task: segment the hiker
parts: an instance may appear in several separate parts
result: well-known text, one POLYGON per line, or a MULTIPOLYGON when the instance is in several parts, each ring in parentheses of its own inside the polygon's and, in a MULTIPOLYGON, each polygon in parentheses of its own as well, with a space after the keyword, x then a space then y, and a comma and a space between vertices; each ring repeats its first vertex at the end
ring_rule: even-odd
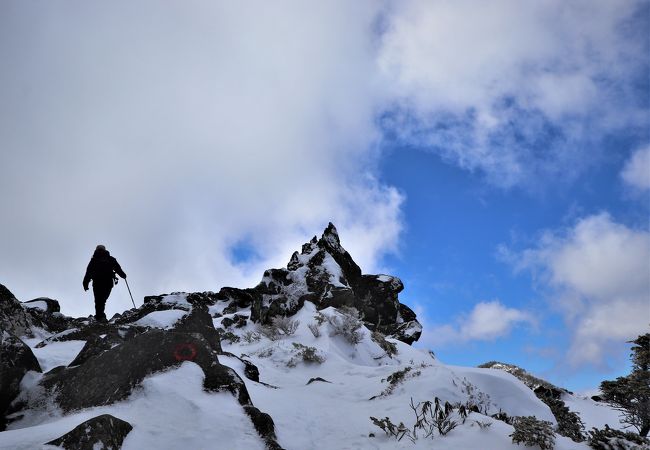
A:
POLYGON ((88 291, 88 286, 91 280, 93 281, 93 290, 95 301, 95 319, 101 322, 107 322, 104 310, 106 302, 111 292, 113 285, 117 283, 117 279, 116 274, 126 280, 126 275, 115 258, 111 256, 104 245, 98 245, 88 265, 83 281, 84 290, 88 291))

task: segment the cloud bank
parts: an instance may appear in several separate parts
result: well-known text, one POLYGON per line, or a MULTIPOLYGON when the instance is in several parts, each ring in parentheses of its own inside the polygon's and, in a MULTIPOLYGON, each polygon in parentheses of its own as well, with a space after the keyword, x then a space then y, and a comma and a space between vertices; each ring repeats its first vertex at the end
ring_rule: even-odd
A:
MULTIPOLYGON (((373 120, 377 95, 373 83, 372 27, 377 13, 370 2, 328 2, 316 5, 227 2, 143 2, 77 2, 37 4, 10 1, 0 5, 0 52, 4 67, 0 74, 0 132, 2 148, 1 207, 5 214, 0 239, 2 280, 23 300, 40 295, 58 297, 66 314, 91 313, 93 301, 81 291, 81 277, 96 244, 105 244, 126 269, 136 296, 174 290, 215 290, 224 284, 256 285, 266 267, 284 265, 295 248, 332 221, 338 226, 345 244, 366 270, 373 270, 384 252, 395 250, 402 224, 400 214, 402 195, 376 178, 373 167, 378 136, 373 120)), ((128 307, 131 301, 120 290, 108 305, 116 312, 128 307)))
POLYGON ((620 175, 626 184, 640 191, 646 191, 650 189, 650 145, 634 152, 630 158, 626 163, 620 175))
POLYGON ((472 341, 491 341, 508 336, 514 327, 524 325, 535 326, 536 322, 531 314, 522 310, 505 306, 498 300, 477 302, 469 313, 460 315, 454 324, 440 325, 432 325, 424 328, 423 337, 423 342, 434 347, 463 344, 472 341))
POLYGON ((540 3, 503 0, 493 2, 408 0, 395 7, 386 23, 378 60, 381 72, 391 92, 394 108, 384 116, 384 125, 408 145, 436 153, 460 167, 485 174, 490 182, 503 187, 538 183, 543 178, 572 179, 602 157, 600 146, 603 137, 616 130, 626 129, 630 134, 643 133, 649 119, 647 101, 640 101, 636 88, 647 84, 648 55, 648 3, 633 1, 554 1, 540 3))
POLYGON ((604 365, 607 357, 620 352, 620 345, 646 331, 650 325, 650 231, 631 228, 616 222, 606 213, 584 217, 569 229, 546 233, 537 246, 519 253, 513 261, 518 270, 531 270, 542 288, 551 289, 548 293, 554 308, 562 314, 571 337, 571 342, 565 357, 574 367, 585 364, 604 365))

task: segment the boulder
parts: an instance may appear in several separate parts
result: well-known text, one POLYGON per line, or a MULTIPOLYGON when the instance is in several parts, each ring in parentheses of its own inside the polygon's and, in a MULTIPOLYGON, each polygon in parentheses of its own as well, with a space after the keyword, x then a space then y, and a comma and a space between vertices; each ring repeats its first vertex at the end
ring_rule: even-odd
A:
POLYGON ((23 305, 31 309, 33 308, 38 309, 45 312, 50 313, 60 312, 60 306, 57 300, 46 297, 40 297, 23 303, 23 305))
POLYGON ((178 321, 174 326, 173 330, 180 332, 193 333, 197 333, 207 340, 215 351, 221 353, 222 349, 219 334, 214 327, 214 324, 206 306, 197 303, 192 308, 191 312, 178 321))
POLYGON ((247 320, 248 319, 245 315, 235 314, 231 317, 227 317, 222 320, 221 324, 224 328, 228 328, 234 325, 238 328, 242 328, 242 327, 246 326, 247 320))
POLYGON ((85 421, 66 434, 54 440, 47 443, 47 445, 55 445, 63 448, 67 450, 119 450, 122 446, 124 440, 133 427, 127 422, 108 414, 104 414, 85 421))
POLYGON ((0 330, 7 331, 17 336, 26 336, 33 337, 32 328, 33 324, 28 314, 21 304, 9 290, 4 285, 0 284, 0 330))
POLYGON ((38 361, 29 347, 15 335, 7 331, 0 332, 0 432, 6 427, 5 414, 8 410, 12 402, 18 395, 20 391, 20 384, 23 377, 29 370, 40 372, 42 371, 38 361))
POLYGON ((277 443, 274 424, 272 417, 268 414, 261 411, 257 408, 253 406, 245 406, 244 408, 246 413, 251 420, 256 430, 265 442, 266 446, 268 450, 282 450, 282 447, 277 443))
MULTIPOLYGON (((229 390, 244 404, 250 404, 250 399, 243 383, 233 370, 219 364, 216 352, 208 341, 199 334, 157 330, 150 330, 125 341, 121 344, 97 354, 89 356, 78 365, 48 372, 39 383, 45 395, 53 399, 58 406, 65 412, 96 406, 107 405, 127 398, 135 387, 148 375, 179 365, 184 361, 191 361, 199 365, 205 373, 204 388, 212 391, 229 390)), ((27 401, 39 403, 38 398, 27 401)), ((28 406, 38 408, 36 404, 28 406)))

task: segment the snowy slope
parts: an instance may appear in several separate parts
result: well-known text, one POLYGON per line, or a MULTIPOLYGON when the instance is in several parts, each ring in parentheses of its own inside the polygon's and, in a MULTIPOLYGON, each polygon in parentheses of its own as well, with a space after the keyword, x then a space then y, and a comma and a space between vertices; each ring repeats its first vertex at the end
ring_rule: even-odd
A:
MULTIPOLYGON (((405 439, 400 442, 388 437, 369 420, 370 416, 391 418, 393 422, 411 424, 414 417, 408 403, 439 398, 450 403, 467 401, 471 395, 483 398, 491 413, 503 411, 512 416, 529 414, 555 423, 550 410, 517 378, 500 370, 449 366, 434 359, 431 354, 394 340, 399 353, 391 358, 370 338, 370 331, 362 327, 363 340, 354 346, 340 336, 330 336, 329 323, 323 322, 320 337, 315 337, 308 327, 317 313, 315 306, 308 301, 292 319, 300 321, 296 334, 272 341, 262 337, 256 342, 223 343, 223 351, 252 361, 260 370, 260 383, 246 379, 242 362, 234 357, 224 355, 219 358, 222 363, 235 369, 245 381, 254 403, 273 417, 279 442, 286 449, 325 448, 352 449, 430 448, 434 445, 449 449, 517 449, 508 435, 514 430, 511 426, 482 414, 471 413, 466 422, 445 436, 427 440, 421 438, 414 444, 405 439), (287 365, 295 355, 294 342, 315 348, 325 360, 322 364, 299 362, 293 368, 287 365), (413 368, 389 395, 379 395, 388 388, 387 376, 409 367, 413 368), (488 429, 482 430, 475 421, 493 423, 488 429), (329 382, 306 382, 319 376, 329 382)), ((135 427, 124 442, 123 450, 140 449, 265 448, 232 396, 224 393, 205 393, 201 387, 203 373, 194 363, 184 362, 179 368, 150 376, 128 400, 104 407, 92 408, 73 414, 29 417, 13 424, 8 431, 0 433, 0 449, 22 449, 45 448, 41 444, 59 436, 83 421, 103 413, 112 414, 131 423, 135 427)), ((565 400, 571 409, 579 412, 587 427, 608 425, 618 428, 616 411, 595 402, 567 395, 565 400)), ((42 366, 72 361, 80 349, 79 341, 54 343, 34 351, 42 366)), ((556 442, 556 449, 585 449, 589 447, 558 436, 556 442)), ((169 326, 156 311, 140 320, 165 328, 169 326)), ((240 337, 257 330, 253 324, 235 331, 240 337)), ((340 314, 333 308, 322 311, 326 316, 340 314)), ((23 383, 35 382, 27 376, 23 383)), ((226 316, 215 319, 216 325, 226 316)), ((167 319, 177 320, 171 313, 167 319)))

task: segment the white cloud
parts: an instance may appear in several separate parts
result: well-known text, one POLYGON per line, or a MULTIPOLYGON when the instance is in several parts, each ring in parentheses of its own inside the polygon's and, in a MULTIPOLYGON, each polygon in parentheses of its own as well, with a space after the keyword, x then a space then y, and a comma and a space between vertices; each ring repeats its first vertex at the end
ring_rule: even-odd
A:
POLYGON ((634 107, 636 95, 629 80, 647 78, 647 52, 642 35, 647 14, 634 14, 648 5, 637 1, 577 1, 523 2, 516 0, 481 2, 466 0, 431 2, 423 0, 408 0, 395 5, 386 23, 379 56, 379 65, 397 109, 384 123, 409 142, 438 153, 448 160, 466 169, 483 171, 493 183, 510 186, 537 179, 544 174, 572 176, 585 164, 596 159, 597 146, 589 145, 610 131, 626 127, 644 129, 647 124, 647 106, 634 107))
POLYGON ((626 183, 635 188, 643 191, 650 189, 650 145, 635 151, 626 163, 621 173, 621 176, 626 183))
POLYGON ((546 234, 536 248, 529 249, 519 254, 516 264, 519 269, 532 269, 541 283, 550 287, 553 304, 562 312, 572 336, 572 341, 567 353, 568 360, 574 365, 589 363, 603 365, 606 357, 613 352, 620 353, 624 342, 646 331, 650 325, 650 233, 645 230, 634 229, 613 221, 609 215, 604 213, 583 218, 570 229, 546 234))
POLYGON ((424 327, 422 341, 435 347, 451 344, 458 344, 470 341, 493 341, 499 338, 509 335, 515 326, 523 324, 534 325, 535 321, 531 314, 522 310, 507 307, 497 300, 477 303, 469 313, 458 318, 455 324, 436 325, 431 323, 424 327))
MULTIPOLYGON (((373 177, 377 134, 373 120, 376 107, 372 26, 377 12, 373 2, 276 3, 212 2, 132 2, 90 3, 82 1, 63 4, 11 2, 0 4, 0 99, 0 168, 0 209, 4 212, 0 239, 0 280, 24 300, 43 294, 60 299, 65 314, 89 314, 92 310, 91 295, 82 293, 81 278, 95 245, 103 242, 127 270, 136 297, 174 290, 215 290, 224 284, 246 286, 258 283, 265 268, 285 265, 293 251, 332 221, 338 226, 344 244, 367 272, 375 269, 383 252, 395 250, 401 227, 401 194, 373 177), (231 256, 232 248, 243 242, 255 249, 253 261, 242 262, 231 256)), ((110 312, 121 311, 131 303, 120 285, 108 304, 110 312)))

